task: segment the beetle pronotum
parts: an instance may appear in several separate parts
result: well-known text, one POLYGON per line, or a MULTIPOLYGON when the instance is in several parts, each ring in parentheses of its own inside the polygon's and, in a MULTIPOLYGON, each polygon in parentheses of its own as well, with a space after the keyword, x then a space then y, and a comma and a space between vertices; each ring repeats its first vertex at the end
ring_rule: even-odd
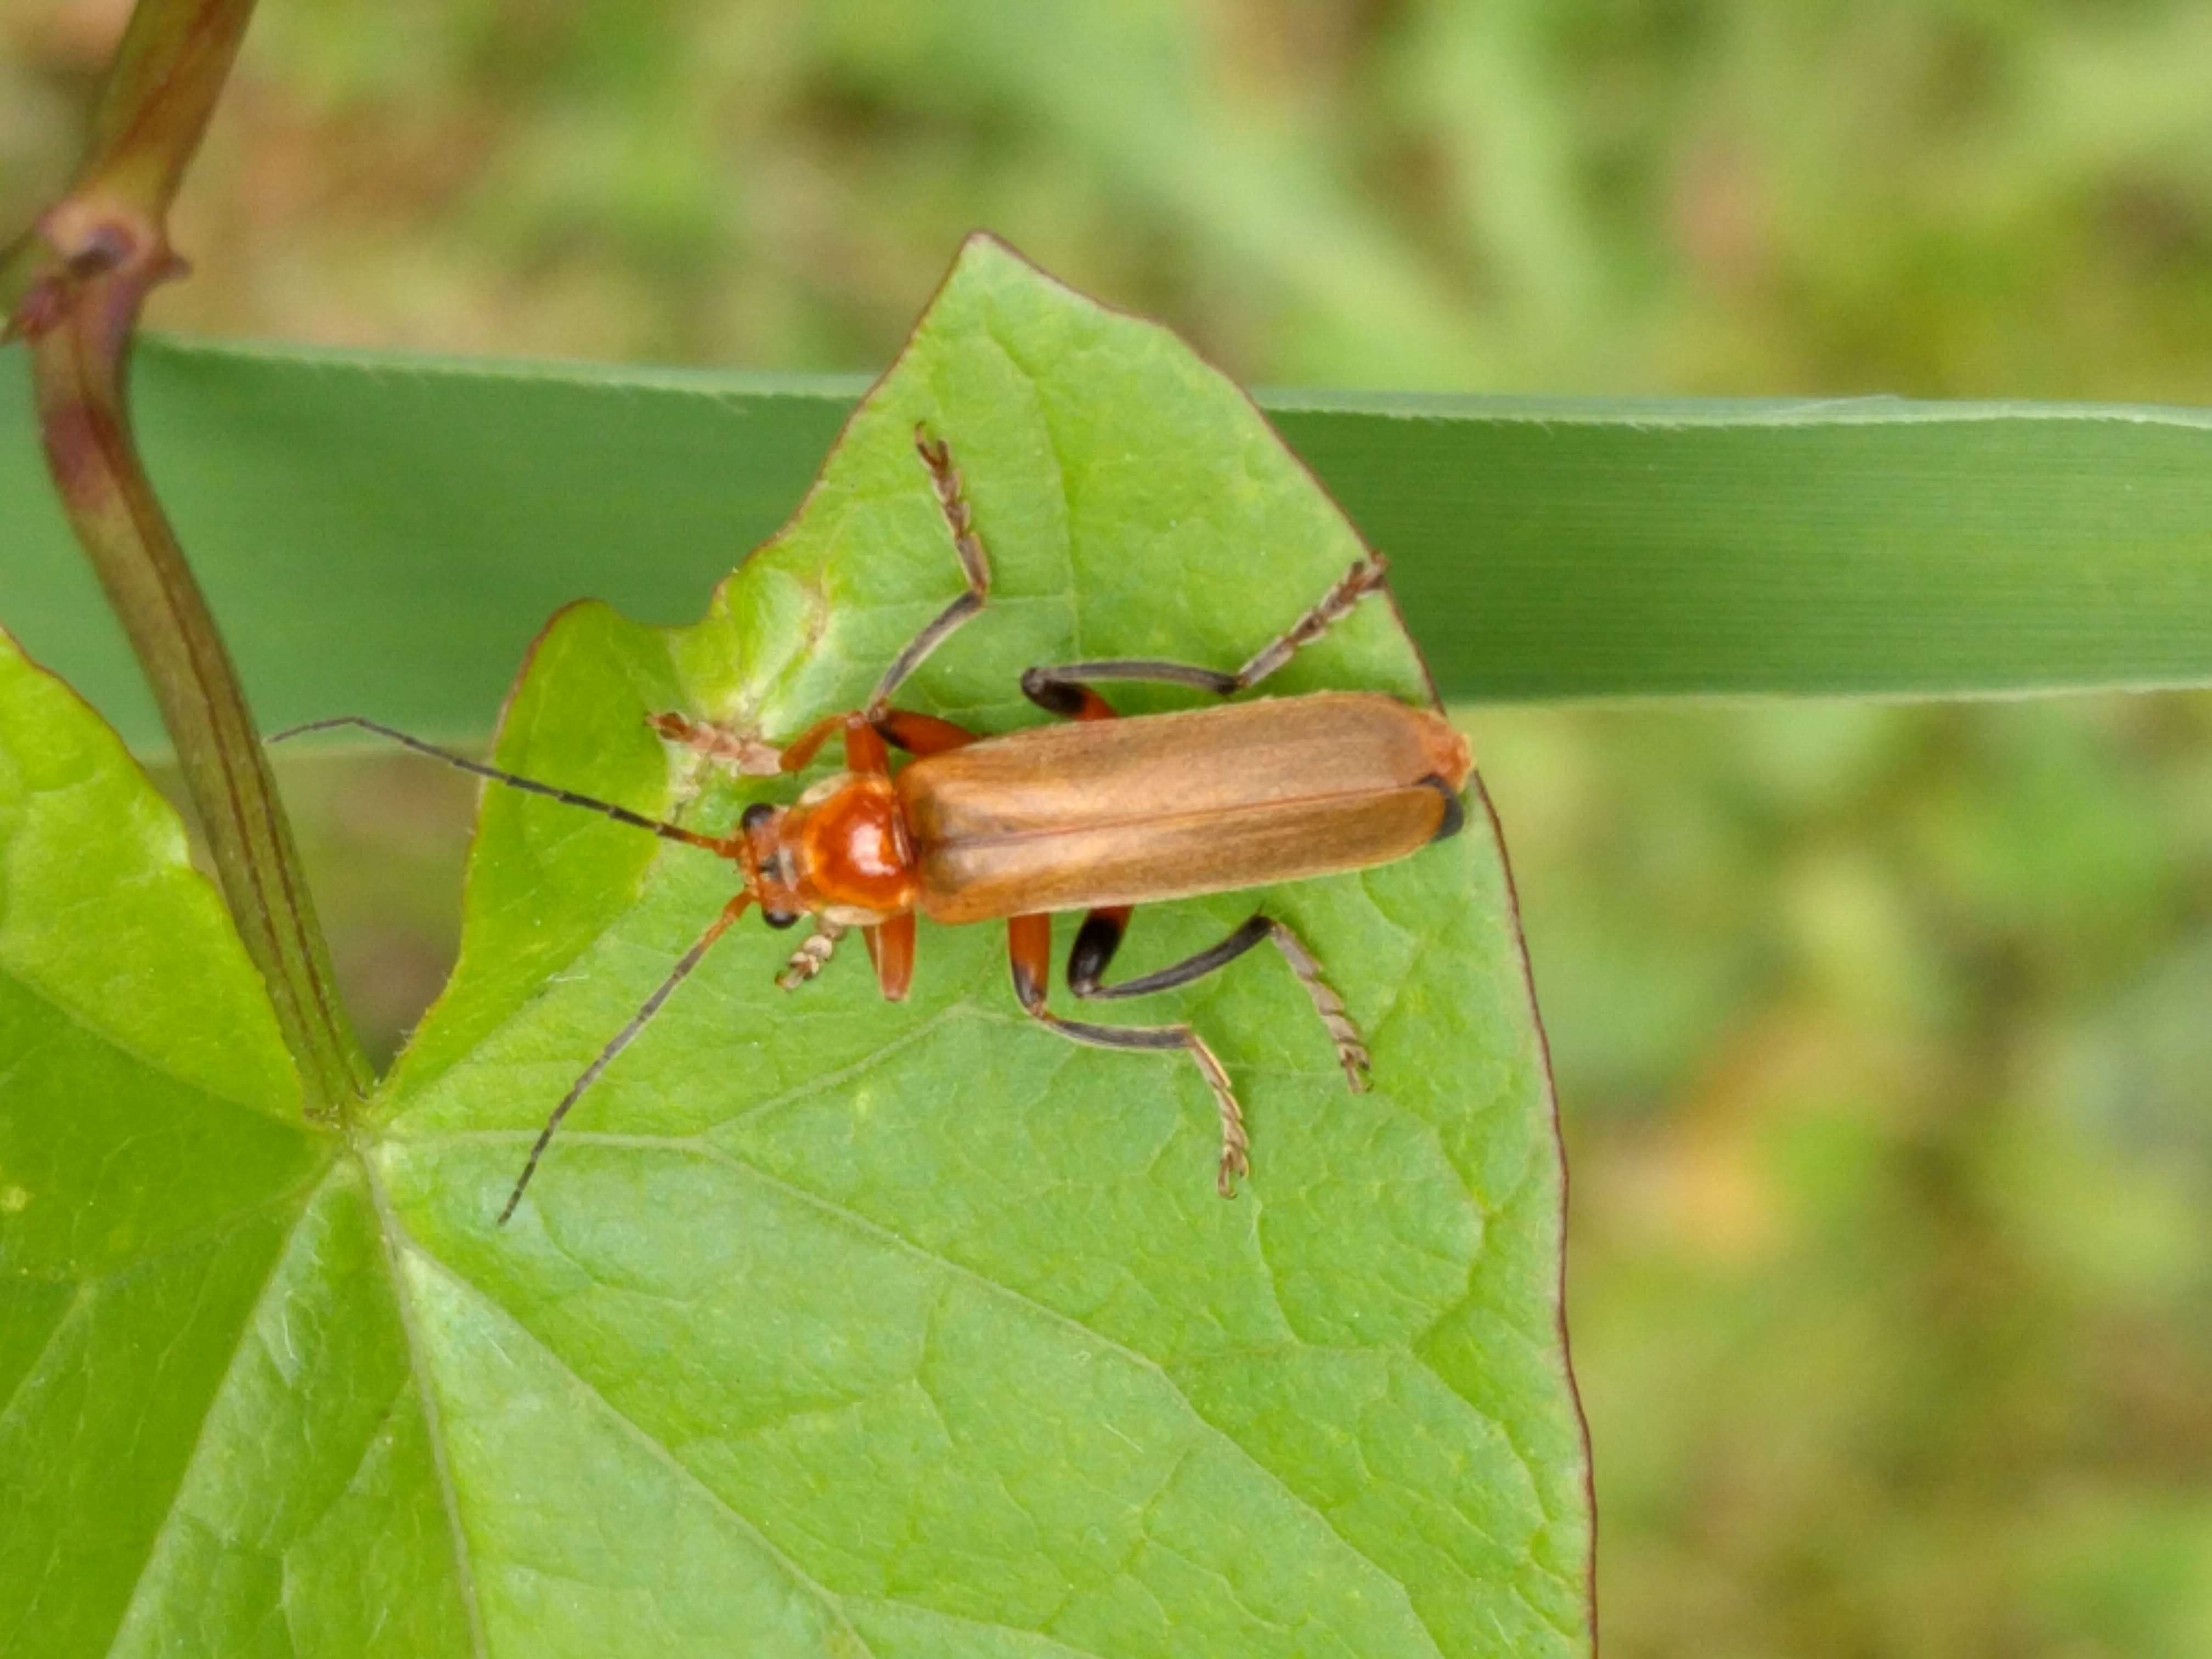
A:
POLYGON ((1232 890, 1388 863, 1461 830, 1472 762, 1465 741, 1438 713, 1368 692, 1323 692, 1122 720, 1090 683, 1136 679, 1188 685, 1225 697, 1256 686, 1381 585, 1386 565, 1378 555, 1361 559, 1286 630, 1234 672, 1159 660, 1104 660, 1029 669, 1020 681, 1026 697, 1070 722, 984 738, 936 716, 894 707, 890 697, 932 650, 985 606, 991 570, 948 446, 918 426, 915 442, 952 538, 967 586, 889 665, 863 709, 823 717, 783 747, 672 712, 649 717, 656 732, 752 776, 800 772, 832 737, 842 739, 846 768, 809 786, 792 805, 750 805, 732 835, 715 836, 471 760, 360 716, 316 721, 278 735, 357 726, 480 776, 592 811, 733 861, 744 884, 550 1112, 497 1219, 512 1216, 562 1120, 750 904, 779 928, 811 915, 815 925, 777 978, 789 990, 821 971, 844 932, 862 929, 883 996, 902 1000, 912 978, 917 915, 944 923, 1006 921, 1014 990, 1026 1013, 1072 1041, 1105 1048, 1187 1051, 1212 1093, 1221 1122, 1217 1187, 1227 1197, 1249 1169, 1249 1141, 1231 1079, 1191 1026, 1111 1027, 1064 1018, 1048 1007, 1051 913, 1086 911, 1066 963, 1066 988, 1079 1000, 1133 998, 1188 984, 1271 940, 1304 986, 1354 1091, 1364 1090, 1370 1060, 1357 1030, 1307 947, 1284 922, 1259 911, 1214 946, 1157 971, 1109 986, 1103 981, 1136 903, 1232 890), (894 774, 890 747, 915 757, 894 774))

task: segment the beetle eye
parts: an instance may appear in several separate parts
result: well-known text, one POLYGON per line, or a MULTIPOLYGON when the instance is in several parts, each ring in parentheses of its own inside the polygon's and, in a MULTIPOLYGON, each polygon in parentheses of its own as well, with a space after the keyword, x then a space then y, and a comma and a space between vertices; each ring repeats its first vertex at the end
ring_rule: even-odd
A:
POLYGON ((781 912, 764 909, 762 913, 762 919, 769 927, 781 930, 791 927, 799 920, 799 913, 781 912))
POLYGON ((742 828, 748 831, 756 830, 772 817, 776 809, 770 804, 766 802, 755 802, 745 808, 741 815, 740 823, 742 828))

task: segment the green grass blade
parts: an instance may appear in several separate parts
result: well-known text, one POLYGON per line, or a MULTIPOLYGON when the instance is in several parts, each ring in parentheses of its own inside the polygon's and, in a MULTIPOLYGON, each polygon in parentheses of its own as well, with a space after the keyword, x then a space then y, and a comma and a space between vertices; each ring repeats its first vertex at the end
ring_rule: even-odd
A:
MULTIPOLYGON (((1391 555, 1410 622, 1449 699, 1783 693, 1925 695, 2200 683, 2212 678, 2212 416, 2201 410, 2029 404, 1935 405, 1878 398, 1808 404, 1331 397, 1285 392, 1261 401, 1371 541, 1391 555)), ((485 732, 520 651, 556 605, 588 594, 653 622, 692 616, 710 583, 787 517, 861 386, 861 381, 472 362, 151 342, 140 353, 137 399, 146 450, 268 725, 356 711, 455 736, 485 732)), ((6 529, 5 621, 141 744, 159 739, 136 674, 53 507, 38 462, 19 356, 0 359, 0 522, 6 529)))

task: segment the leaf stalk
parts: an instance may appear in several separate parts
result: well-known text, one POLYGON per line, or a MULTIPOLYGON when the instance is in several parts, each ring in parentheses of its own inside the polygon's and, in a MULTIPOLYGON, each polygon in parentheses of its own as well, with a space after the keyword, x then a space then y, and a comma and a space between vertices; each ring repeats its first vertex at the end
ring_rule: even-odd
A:
POLYGON ((252 10, 252 0, 141 0, 128 25, 95 116, 89 153, 70 191, 0 262, 0 300, 9 307, 4 336, 28 340, 43 449, 68 517, 125 629, 155 695, 208 841, 219 880, 247 949, 267 984, 281 1031, 300 1068, 308 1112, 337 1119, 365 1092, 372 1073, 341 1007, 300 858, 231 658, 146 471, 131 429, 126 388, 130 352, 146 295, 185 269, 167 239, 166 214, 220 93, 252 10))

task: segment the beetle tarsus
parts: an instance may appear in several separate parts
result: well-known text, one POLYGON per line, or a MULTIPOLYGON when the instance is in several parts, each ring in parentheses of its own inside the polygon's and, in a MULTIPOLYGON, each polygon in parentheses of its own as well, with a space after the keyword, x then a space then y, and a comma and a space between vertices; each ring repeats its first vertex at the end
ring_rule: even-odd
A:
POLYGON ((1301 647, 1316 641, 1348 615, 1364 595, 1382 586, 1387 574, 1387 560, 1379 553, 1370 552, 1354 562, 1346 572, 1304 615, 1249 660, 1233 677, 1233 690, 1249 690, 1282 667, 1301 647))
POLYGON ((1340 997, 1324 980, 1318 961, 1295 933, 1279 921, 1269 921, 1270 936, 1305 989, 1317 1015, 1329 1034, 1352 1092, 1361 1093, 1368 1091, 1371 1059, 1340 997))
POLYGON ((645 723, 665 740, 681 745, 724 765, 741 776, 774 777, 782 771, 782 751, 757 734, 744 732, 672 711, 649 714, 645 723))
POLYGON ((929 475, 932 489, 953 543, 967 588, 924 627, 885 669, 862 712, 872 720, 883 717, 896 689, 943 641, 983 609, 991 585, 991 568, 986 549, 975 528, 973 513, 959 470, 953 465, 948 441, 931 437, 925 424, 918 422, 915 428, 915 449, 929 475))
POLYGON ((843 925, 824 920, 817 923, 816 930, 791 953, 785 967, 775 980, 779 988, 789 992, 818 975, 832 958, 836 945, 847 930, 843 925))
POLYGON ((1224 1068, 1196 1032, 1188 1032, 1188 1047, 1214 1096, 1220 1122, 1221 1148, 1217 1170, 1217 1190, 1224 1200, 1237 1196, 1237 1180, 1249 1176, 1249 1140, 1240 1107, 1224 1068))

